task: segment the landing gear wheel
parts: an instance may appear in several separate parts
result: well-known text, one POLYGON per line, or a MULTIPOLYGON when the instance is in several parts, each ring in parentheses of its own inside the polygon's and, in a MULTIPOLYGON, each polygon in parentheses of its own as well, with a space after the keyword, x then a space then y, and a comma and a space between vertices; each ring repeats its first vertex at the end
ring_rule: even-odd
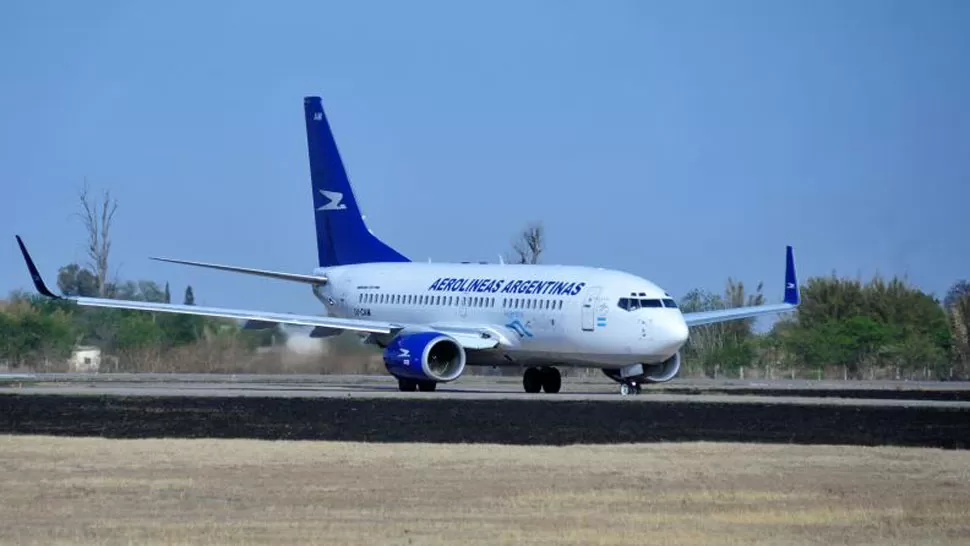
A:
POLYGON ((541 391, 543 384, 543 375, 538 368, 531 367, 531 368, 526 369, 523 375, 523 384, 525 392, 530 393, 538 393, 541 391))
POLYGON ((433 381, 421 381, 417 383, 418 389, 422 392, 432 392, 436 390, 437 382, 433 381))
POLYGON ((544 367, 540 369, 542 389, 547 393, 553 394, 560 392, 562 380, 561 374, 557 368, 553 367, 544 367))
POLYGON ((399 390, 403 392, 413 392, 417 389, 418 385, 417 381, 409 379, 403 378, 398 378, 398 382, 399 390))
POLYGON ((641 394, 641 386, 636 383, 623 383, 620 387, 620 392, 623 396, 634 394, 641 394))

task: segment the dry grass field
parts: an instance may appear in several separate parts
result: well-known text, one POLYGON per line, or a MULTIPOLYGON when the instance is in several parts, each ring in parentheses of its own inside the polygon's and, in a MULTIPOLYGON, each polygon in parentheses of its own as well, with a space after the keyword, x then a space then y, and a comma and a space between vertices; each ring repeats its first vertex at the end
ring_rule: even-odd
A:
POLYGON ((483 544, 970 544, 970 452, 914 449, 695 443, 614 446, 514 447, 491 445, 403 445, 233 440, 120 440, 0 436, 0 542, 7 544, 483 544))

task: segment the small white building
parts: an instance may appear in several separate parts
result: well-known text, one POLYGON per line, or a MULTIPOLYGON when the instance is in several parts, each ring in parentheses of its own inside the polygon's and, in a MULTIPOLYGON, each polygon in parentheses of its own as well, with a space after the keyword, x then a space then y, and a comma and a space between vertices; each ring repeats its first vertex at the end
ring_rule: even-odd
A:
POLYGON ((101 364, 101 349, 95 346, 77 346, 73 351, 69 361, 69 371, 74 372, 98 372, 101 364))

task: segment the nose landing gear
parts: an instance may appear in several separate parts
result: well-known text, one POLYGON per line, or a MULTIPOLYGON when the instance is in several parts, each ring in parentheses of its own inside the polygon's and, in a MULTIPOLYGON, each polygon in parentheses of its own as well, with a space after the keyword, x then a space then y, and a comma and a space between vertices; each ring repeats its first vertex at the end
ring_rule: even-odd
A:
POLYGON ((643 375, 632 375, 624 377, 620 370, 612 369, 602 369, 603 373, 611 379, 620 384, 620 394, 624 396, 640 394, 642 390, 641 382, 642 384, 643 375))
POLYGON ((631 381, 620 384, 620 394, 626 396, 626 395, 637 394, 641 394, 641 385, 635 381, 631 381))

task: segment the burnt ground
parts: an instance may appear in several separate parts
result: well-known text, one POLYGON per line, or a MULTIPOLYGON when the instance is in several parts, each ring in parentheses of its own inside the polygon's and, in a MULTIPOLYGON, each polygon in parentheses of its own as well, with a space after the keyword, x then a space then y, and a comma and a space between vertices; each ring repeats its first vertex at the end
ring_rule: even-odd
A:
POLYGON ((697 441, 914 446, 966 449, 970 446, 970 409, 945 407, 820 405, 697 402, 691 401, 629 403, 581 400, 503 400, 231 397, 169 396, 25 395, 0 395, 0 434, 22 434, 124 438, 245 438, 279 440, 324 440, 370 442, 490 443, 528 445, 546 445, 697 441))
POLYGON ((745 387, 698 387, 690 386, 686 387, 672 386, 657 390, 667 394, 698 395, 709 395, 716 394, 725 395, 748 396, 803 397, 884 400, 913 400, 970 402, 970 389, 936 389, 928 388, 924 389, 908 388, 903 389, 881 388, 819 388, 777 387, 767 388, 745 387))

